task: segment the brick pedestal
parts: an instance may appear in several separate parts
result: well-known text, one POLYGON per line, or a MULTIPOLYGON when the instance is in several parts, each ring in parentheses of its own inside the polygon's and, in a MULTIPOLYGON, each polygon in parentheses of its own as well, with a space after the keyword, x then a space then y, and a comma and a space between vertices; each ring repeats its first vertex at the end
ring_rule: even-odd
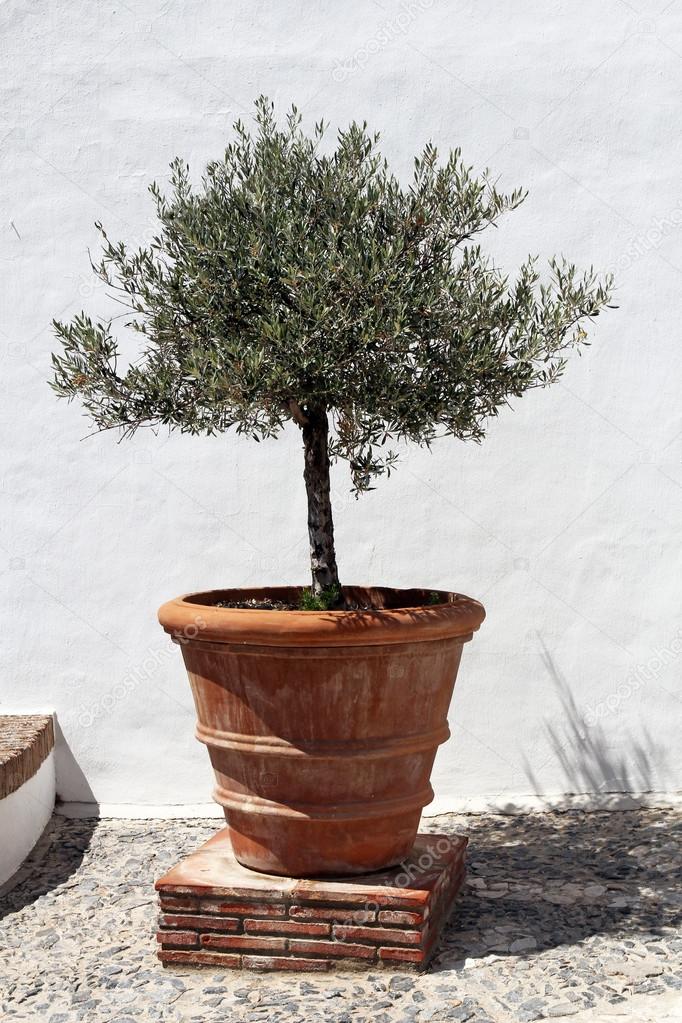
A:
POLYGON ((157 881, 161 912, 158 955, 163 963, 266 970, 324 971, 355 966, 361 968, 420 969, 425 967, 464 879, 467 838, 439 835, 419 834, 410 859, 387 871, 346 879, 300 880, 256 873, 236 863, 227 827, 157 881))

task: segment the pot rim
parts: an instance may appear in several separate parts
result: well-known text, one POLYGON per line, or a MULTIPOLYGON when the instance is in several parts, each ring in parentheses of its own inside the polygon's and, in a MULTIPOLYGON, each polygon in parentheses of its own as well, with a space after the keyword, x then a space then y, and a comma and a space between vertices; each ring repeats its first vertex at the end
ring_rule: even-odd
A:
POLYGON ((344 586, 346 592, 357 597, 366 594, 388 603, 399 601, 402 606, 360 610, 314 611, 216 607, 215 600, 260 598, 288 599, 305 588, 273 586, 196 591, 182 595, 163 604, 158 613, 160 623, 173 640, 182 644, 216 643, 259 646, 312 647, 411 644, 417 642, 454 639, 466 643, 485 619, 485 610, 478 601, 453 591, 425 588, 408 588, 344 586), (423 599, 435 592, 444 599, 439 603, 418 603, 419 595, 423 599))

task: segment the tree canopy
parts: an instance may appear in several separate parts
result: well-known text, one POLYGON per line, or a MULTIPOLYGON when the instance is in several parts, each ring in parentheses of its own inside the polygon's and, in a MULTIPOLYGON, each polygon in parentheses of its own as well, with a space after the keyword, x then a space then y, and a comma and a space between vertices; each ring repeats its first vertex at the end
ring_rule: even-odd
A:
POLYGON ((200 183, 192 185, 189 167, 179 158, 172 163, 168 195, 156 183, 150 186, 159 222, 158 234, 148 246, 130 252, 125 243, 112 241, 100 225, 103 254, 92 269, 126 306, 127 324, 140 335, 139 355, 123 368, 113 320, 95 319, 83 312, 70 323, 54 322, 62 348, 54 357, 54 387, 59 395, 78 399, 100 429, 166 425, 186 432, 214 434, 233 427, 258 439, 275 435, 292 419, 302 425, 313 408, 327 411, 331 425, 329 455, 349 462, 355 489, 366 489, 395 462, 391 441, 409 440, 426 446, 441 435, 481 440, 488 420, 511 398, 555 380, 563 370, 566 351, 586 341, 583 325, 609 303, 611 281, 557 258, 541 273, 537 258, 529 257, 510 281, 481 250, 477 235, 525 200, 522 190, 501 193, 486 171, 477 177, 456 148, 443 161, 430 143, 415 160, 411 181, 402 185, 379 153, 379 136, 356 122, 339 133, 334 151, 325 151, 325 125, 321 123, 307 136, 295 107, 279 126, 271 103, 258 100, 253 131, 238 121, 223 157, 208 164, 200 183))

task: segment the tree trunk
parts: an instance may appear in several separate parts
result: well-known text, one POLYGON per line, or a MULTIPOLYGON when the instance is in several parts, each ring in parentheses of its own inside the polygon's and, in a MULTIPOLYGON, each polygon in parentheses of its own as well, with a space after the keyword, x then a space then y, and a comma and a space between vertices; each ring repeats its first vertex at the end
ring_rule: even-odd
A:
POLYGON ((330 464, 328 450, 328 438, 329 426, 327 414, 324 409, 307 408, 306 420, 302 425, 305 464, 304 471, 308 508, 308 522, 313 594, 319 596, 323 590, 333 586, 339 586, 338 572, 335 553, 332 511, 330 495, 330 464))

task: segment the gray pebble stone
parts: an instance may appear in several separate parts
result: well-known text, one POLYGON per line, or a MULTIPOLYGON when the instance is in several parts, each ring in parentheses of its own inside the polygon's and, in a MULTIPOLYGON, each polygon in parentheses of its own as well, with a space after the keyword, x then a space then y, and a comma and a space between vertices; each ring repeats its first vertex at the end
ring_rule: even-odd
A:
POLYGON ((675 973, 682 947, 675 861, 682 831, 682 814, 671 810, 519 815, 448 816, 424 821, 425 831, 469 834, 469 884, 458 900, 438 948, 431 971, 423 975, 384 972, 299 976, 162 968, 156 959, 153 936, 158 914, 153 880, 217 831, 216 821, 75 821, 54 817, 48 844, 29 859, 19 884, 0 901, 2 945, 13 950, 4 963, 0 1011, 8 1021, 44 1020, 48 1023, 152 1023, 261 1023, 421 1023, 453 1020, 457 1023, 520 1023, 572 1014, 591 1005, 596 1011, 626 1002, 632 993, 682 990, 682 977, 675 973))

